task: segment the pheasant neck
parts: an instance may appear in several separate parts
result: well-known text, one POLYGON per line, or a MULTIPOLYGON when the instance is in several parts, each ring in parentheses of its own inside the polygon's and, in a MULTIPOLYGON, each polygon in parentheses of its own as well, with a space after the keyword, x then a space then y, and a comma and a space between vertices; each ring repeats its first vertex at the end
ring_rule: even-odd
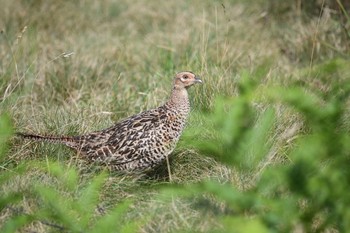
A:
POLYGON ((172 91, 171 96, 167 104, 173 108, 179 111, 179 114, 185 116, 186 118, 190 110, 190 105, 189 101, 188 94, 187 90, 184 88, 178 88, 174 87, 172 91))

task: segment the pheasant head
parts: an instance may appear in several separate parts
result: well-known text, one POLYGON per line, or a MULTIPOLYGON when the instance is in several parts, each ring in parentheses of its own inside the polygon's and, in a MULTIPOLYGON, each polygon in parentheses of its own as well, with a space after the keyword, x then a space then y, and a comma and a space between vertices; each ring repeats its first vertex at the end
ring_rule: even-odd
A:
POLYGON ((187 72, 181 72, 176 74, 174 80, 174 89, 182 89, 186 88, 186 89, 193 85, 198 83, 202 83, 202 80, 197 76, 194 73, 186 71, 187 72))

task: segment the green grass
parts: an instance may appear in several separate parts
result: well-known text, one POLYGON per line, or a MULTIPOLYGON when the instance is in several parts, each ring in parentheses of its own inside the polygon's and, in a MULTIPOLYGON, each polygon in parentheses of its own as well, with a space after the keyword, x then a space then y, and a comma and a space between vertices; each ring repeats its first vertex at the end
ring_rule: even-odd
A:
MULTIPOLYGON (((171 159, 172 182, 160 175, 152 178, 108 174, 100 190, 98 203, 104 211, 122 215, 119 219, 122 223, 135 220, 136 226, 130 226, 130 232, 135 228, 138 232, 209 231, 223 229, 224 224, 217 218, 230 213, 232 206, 209 194, 198 195, 195 199, 175 197, 169 201, 157 198, 163 187, 172 184, 192 186, 208 179, 230 184, 238 190, 245 190, 252 187, 267 167, 294 163, 290 153, 297 145, 296 141, 312 131, 313 124, 308 123, 303 111, 286 103, 292 99, 277 101, 274 90, 297 86, 304 89, 306 98, 305 104, 325 106, 332 96, 342 92, 341 85, 350 78, 349 59, 349 21, 343 11, 322 8, 323 14, 309 10, 309 5, 301 8, 293 0, 280 5, 275 1, 125 1, 40 1, 0 0, 0 115, 9 114, 16 131, 65 135, 74 135, 102 129, 125 117, 162 104, 169 94, 173 75, 178 71, 189 70, 201 76, 205 84, 190 89, 192 112, 187 128, 171 159), (233 135, 238 138, 254 138, 234 153, 241 154, 252 146, 251 154, 241 166, 230 166, 242 160, 234 158, 227 166, 227 157, 219 158, 213 150, 208 154, 198 149, 198 144, 208 141, 215 141, 221 133, 213 134, 218 129, 232 129, 230 123, 224 127, 208 116, 217 110, 219 122, 225 122, 228 116, 241 113, 231 112, 231 105, 243 106, 239 97, 252 90, 247 97, 250 108, 246 109, 247 119, 236 132, 247 126, 264 131, 265 122, 273 121, 264 136, 252 133, 233 135), (245 78, 253 79, 254 88, 237 85, 245 78), (217 109, 219 97, 234 100, 217 109), (275 116, 268 118, 266 109, 271 109, 275 116), (124 208, 123 203, 131 200, 131 204, 124 208), (263 148, 263 139, 268 142, 263 148)), ((80 160, 74 152, 62 146, 39 143, 26 142, 13 138, 5 155, 0 159, 1 174, 15 173, 10 180, 1 184, 0 193, 20 193, 24 190, 31 190, 33 183, 53 188, 28 191, 30 195, 21 197, 16 203, 0 210, 0 226, 19 213, 32 214, 45 204, 37 198, 45 191, 58 193, 68 201, 81 200, 80 193, 88 193, 84 188, 98 179, 99 169, 80 160), (67 181, 61 181, 50 173, 50 167, 57 163, 77 171, 74 187, 66 188, 67 181), (17 168, 33 160, 33 167, 22 170, 17 168)), ((51 226, 40 218, 23 226, 22 231, 44 232, 61 231, 57 226, 51 226)), ((344 133, 349 131, 349 111, 345 109, 341 126, 344 133)), ((166 173, 166 169, 159 169, 160 174, 166 173)))

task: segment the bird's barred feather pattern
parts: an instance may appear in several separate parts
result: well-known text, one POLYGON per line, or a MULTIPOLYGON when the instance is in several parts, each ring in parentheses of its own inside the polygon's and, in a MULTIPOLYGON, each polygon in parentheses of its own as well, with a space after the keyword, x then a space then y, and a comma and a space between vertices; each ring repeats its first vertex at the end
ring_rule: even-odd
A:
POLYGON ((63 144, 78 151, 83 158, 91 162, 96 162, 106 166, 112 170, 148 170, 160 164, 174 149, 184 128, 190 109, 187 91, 188 87, 198 82, 203 82, 191 72, 181 72, 175 76, 173 89, 170 99, 162 106, 129 117, 104 130, 94 132, 84 135, 69 137, 42 136, 40 135, 19 133, 18 136, 29 139, 39 141, 44 141, 63 144))

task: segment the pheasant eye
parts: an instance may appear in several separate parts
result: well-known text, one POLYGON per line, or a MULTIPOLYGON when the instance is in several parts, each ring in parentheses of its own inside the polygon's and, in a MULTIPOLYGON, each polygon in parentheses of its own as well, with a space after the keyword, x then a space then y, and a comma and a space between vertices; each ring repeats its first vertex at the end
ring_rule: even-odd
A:
POLYGON ((186 75, 183 76, 184 79, 188 79, 188 76, 186 75))

